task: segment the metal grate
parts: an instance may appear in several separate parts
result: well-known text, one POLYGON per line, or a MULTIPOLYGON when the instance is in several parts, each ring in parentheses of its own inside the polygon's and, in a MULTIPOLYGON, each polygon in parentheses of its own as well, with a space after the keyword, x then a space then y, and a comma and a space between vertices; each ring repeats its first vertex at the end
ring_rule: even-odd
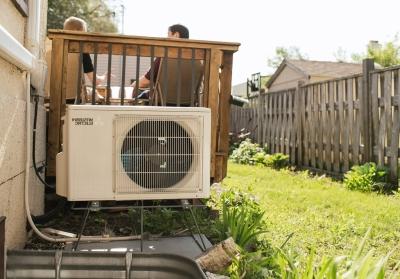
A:
POLYGON ((165 117, 133 116, 119 115, 115 122, 115 136, 116 140, 115 161, 116 193, 136 193, 178 192, 183 193, 199 191, 201 179, 201 151, 200 141, 202 137, 201 126, 202 122, 200 117, 179 117, 173 116, 165 117))

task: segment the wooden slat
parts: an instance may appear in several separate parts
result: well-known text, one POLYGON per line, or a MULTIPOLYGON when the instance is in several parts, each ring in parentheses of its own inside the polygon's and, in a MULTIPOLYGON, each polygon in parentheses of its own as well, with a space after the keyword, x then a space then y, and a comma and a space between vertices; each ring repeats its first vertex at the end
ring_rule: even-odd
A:
MULTIPOLYGON (((391 143, 389 147, 391 155, 389 159, 389 174, 390 182, 397 187, 398 185, 398 157, 399 143, 400 123, 400 119, 399 106, 394 106, 393 109, 393 125, 390 131, 391 131, 391 143)), ((396 97, 400 97, 400 70, 396 70, 393 74, 394 74, 394 94, 396 97)))
POLYGON ((316 131, 317 125, 316 112, 317 108, 316 91, 315 85, 311 85, 313 86, 309 86, 310 90, 310 115, 309 119, 310 127, 309 125, 310 133, 310 151, 311 167, 315 168, 316 166, 316 131))
POLYGON ((349 154, 349 161, 348 168, 349 168, 353 165, 354 161, 354 153, 349 150, 353 149, 351 147, 353 143, 353 131, 354 117, 353 98, 353 94, 354 90, 353 89, 354 83, 354 79, 351 78, 346 81, 346 97, 348 105, 347 112, 347 124, 348 129, 347 129, 349 154))
MULTIPOLYGON (((361 112, 359 107, 355 112, 355 117, 354 121, 355 125, 354 124, 354 129, 353 140, 354 138, 353 147, 353 154, 355 154, 354 159, 354 164, 357 165, 360 163, 360 148, 361 128, 361 124, 360 122, 362 118, 361 117, 361 112)), ((356 89, 356 94, 358 103, 362 102, 360 100, 362 92, 362 78, 357 78, 355 83, 356 89)))
POLYGON ((275 94, 271 95, 271 123, 270 128, 271 132, 270 141, 270 153, 273 154, 275 153, 275 137, 276 119, 276 106, 277 96, 278 95, 275 94))
POLYGON ((277 124, 275 138, 276 136, 276 153, 281 153, 281 137, 282 123, 283 117, 282 113, 283 105, 283 96, 282 94, 278 94, 278 98, 277 115, 277 124))
MULTIPOLYGON (((384 161, 384 150, 385 146, 386 128, 386 115, 387 115, 384 110, 381 110, 381 112, 379 122, 379 136, 377 146, 379 147, 377 148, 378 152, 377 161, 378 165, 383 166, 385 162, 384 161)), ((384 97, 386 93, 385 91, 387 87, 387 83, 390 82, 386 79, 386 75, 387 74, 383 73, 383 84, 381 80, 380 85, 380 94, 384 99, 384 97)))
POLYGON ((329 118, 327 130, 326 154, 326 159, 327 157, 326 163, 328 172, 329 171, 333 171, 333 140, 335 121, 334 97, 335 92, 334 89, 334 82, 329 82, 327 86, 328 86, 328 92, 327 94, 329 106, 328 107, 329 114, 328 115, 329 118))
POLYGON ((304 88, 305 92, 305 112, 304 133, 304 143, 305 141, 304 148, 304 165, 307 166, 311 166, 310 163, 310 146, 311 128, 310 124, 311 120, 311 95, 309 86, 304 88))
POLYGON ((289 91, 288 92, 288 123, 286 133, 286 149, 291 163, 294 164, 294 160, 295 154, 294 152, 295 148, 293 141, 294 136, 293 121, 293 91, 291 90, 289 91))
MULTIPOLYGON (((216 49, 211 49, 210 56, 210 78, 208 86, 208 93, 209 91, 208 100, 208 106, 211 110, 211 131, 216 131, 217 131, 217 127, 219 120, 218 97, 219 99, 219 71, 221 63, 222 55, 221 51, 216 49)), ((215 177, 215 160, 216 158, 215 153, 217 150, 217 132, 212 132, 211 147, 211 165, 210 169, 211 173, 211 177, 215 177)))
POLYGON ((296 133, 297 151, 297 155, 296 162, 298 166, 302 166, 303 164, 303 146, 304 142, 303 140, 304 134, 303 130, 304 116, 304 90, 301 86, 301 83, 299 82, 296 88, 296 103, 298 104, 296 110, 296 133))
POLYGON ((49 145, 47 154, 47 158, 48 166, 46 176, 55 176, 56 172, 56 155, 59 151, 60 138, 61 126, 62 107, 63 101, 62 97, 63 77, 67 78, 63 74, 64 39, 55 39, 52 43, 51 75, 50 86, 50 102, 49 121, 48 142, 49 145))
POLYGON ((325 123, 322 126, 321 124, 319 128, 321 131, 321 144, 322 146, 320 147, 321 157, 320 168, 322 169, 326 169, 326 150, 327 132, 329 120, 327 116, 327 83, 322 83, 320 87, 321 89, 321 97, 320 101, 321 105, 321 123, 325 123))
MULTIPOLYGON (((136 56, 140 53, 140 57, 151 57, 152 55, 156 57, 164 57, 164 47, 154 47, 154 53, 151 52, 152 47, 151 45, 145 46, 141 45, 139 51, 138 49, 136 44, 134 45, 126 45, 126 56, 136 56)), ((186 47, 182 48, 170 47, 168 50, 168 58, 179 58, 179 49, 181 49, 181 59, 192 59, 192 49, 186 47)), ((110 43, 98 43, 98 54, 108 54, 110 47, 109 48, 110 43)), ((124 44, 112 44, 112 55, 123 55, 123 48, 124 44)), ((204 59, 205 51, 204 49, 194 49, 194 54, 193 59, 200 60, 204 59)), ((69 42, 69 52, 74 53, 79 53, 79 41, 69 42)), ((85 43, 83 46, 83 53, 94 53, 94 43, 85 43)))
POLYGON ((271 152, 272 138, 272 123, 273 115, 272 113, 273 109, 273 105, 272 100, 273 96, 271 94, 267 94, 269 95, 266 95, 267 99, 267 129, 266 127, 267 133, 266 140, 268 147, 268 151, 271 152))
POLYGON ((371 161, 372 157, 372 152, 371 137, 370 132, 372 129, 372 125, 370 108, 371 104, 370 96, 369 91, 370 93, 369 85, 370 87, 370 72, 374 70, 374 59, 364 59, 363 64, 362 91, 363 93, 361 97, 361 107, 362 123, 363 127, 362 129, 363 137, 363 141, 365 148, 363 156, 363 161, 371 161))
POLYGON ((263 124, 265 120, 264 117, 264 112, 263 97, 260 93, 257 99, 258 99, 258 127, 257 141, 261 146, 263 142, 263 130, 264 130, 263 126, 264 126, 263 124))
POLYGON ((324 131, 323 126, 325 125, 320 123, 325 123, 324 121, 323 112, 326 108, 323 97, 323 84, 317 84, 316 86, 317 94, 317 98, 318 108, 316 116, 317 116, 317 130, 316 128, 317 136, 318 155, 317 158, 318 168, 322 169, 324 168, 323 157, 323 147, 324 131))
POLYGON ((233 53, 229 53, 225 52, 222 59, 222 70, 220 78, 220 96, 219 109, 220 113, 219 122, 220 120, 219 129, 218 145, 217 149, 219 154, 224 154, 217 157, 216 164, 216 168, 215 181, 221 181, 226 175, 228 158, 229 148, 229 120, 231 88, 232 79, 232 75, 233 53))
POLYGON ((282 94, 282 101, 281 118, 281 122, 280 127, 281 125, 280 138, 280 152, 284 154, 286 153, 287 154, 285 151, 285 143, 286 137, 285 139, 286 134, 287 122, 287 91, 282 94))
POLYGON ((349 166, 348 162, 349 158, 348 153, 348 134, 346 134, 346 127, 348 123, 346 122, 344 105, 345 87, 345 80, 342 80, 338 82, 338 92, 339 114, 339 119, 340 129, 339 127, 340 135, 340 143, 342 152, 340 154, 340 171, 343 172, 348 170, 348 166, 349 166))
POLYGON ((380 74, 378 73, 373 73, 371 79, 371 99, 372 121, 372 134, 373 138, 372 145, 374 150, 373 157, 374 161, 376 162, 378 161, 378 157, 379 135, 379 117, 378 94, 380 86, 380 74))
MULTIPOLYGON (((333 171, 336 172, 340 172, 340 125, 339 112, 338 108, 335 107, 334 111, 335 115, 334 118, 335 120, 333 126, 334 126, 333 135, 333 171)), ((338 81, 334 82, 334 92, 335 102, 338 102, 338 81)))
MULTIPOLYGON (((381 137, 386 137, 386 142, 384 139, 384 147, 390 147, 391 145, 391 137, 390 137, 392 130, 392 108, 391 104, 392 86, 392 71, 386 71, 385 74, 385 80, 384 97, 383 95, 385 105, 384 109, 385 119, 385 130, 383 134, 380 134, 381 137)), ((395 156, 397 160, 397 154, 395 152, 395 156)), ((388 158, 388 162, 389 160, 391 158, 388 158)))
POLYGON ((79 31, 61 30, 56 30, 50 29, 47 36, 51 39, 57 39, 55 38, 66 39, 72 41, 89 41, 103 43, 112 43, 148 45, 174 47, 180 47, 199 48, 208 49, 212 48, 217 49, 231 51, 235 52, 239 49, 240 43, 231 42, 211 41, 187 39, 183 40, 181 39, 138 36, 104 33, 83 33, 79 31))
POLYGON ((205 54, 205 58, 204 77, 204 83, 205 87, 204 90, 203 95, 200 99, 200 105, 204 107, 208 107, 209 95, 209 87, 207 86, 210 82, 210 66, 211 52, 209 49, 205 54))

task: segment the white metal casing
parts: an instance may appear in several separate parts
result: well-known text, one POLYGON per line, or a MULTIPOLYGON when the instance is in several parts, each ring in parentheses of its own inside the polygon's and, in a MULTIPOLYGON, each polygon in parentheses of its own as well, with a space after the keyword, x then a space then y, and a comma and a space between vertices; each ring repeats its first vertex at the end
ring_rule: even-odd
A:
POLYGON ((109 106, 71 105, 67 106, 63 130, 63 151, 57 155, 56 163, 57 187, 57 194, 66 197, 71 201, 106 200, 185 199, 192 198, 202 198, 209 197, 210 177, 211 116, 210 109, 197 107, 161 107, 139 106, 109 106), (169 165, 179 164, 183 157, 192 159, 189 164, 184 158, 184 173, 176 171, 177 175, 181 176, 176 183, 163 189, 163 177, 168 176, 165 182, 170 183, 177 179, 163 171, 168 169, 169 165), (131 165, 141 166, 151 160, 152 171, 146 172, 142 170, 136 172, 131 165), (137 149, 127 147, 138 143, 149 147, 150 152, 136 152, 137 149), (168 151, 176 151, 176 153, 164 152, 162 144, 175 143, 168 151), (155 136, 136 136, 143 131, 155 136), (173 127, 168 133, 164 131, 168 125, 173 127), (162 136, 167 134, 172 135, 178 132, 177 136, 162 136), (178 156, 179 160, 174 159, 168 156, 178 156), (154 161, 156 166, 159 170, 154 169, 154 161), (149 140, 156 144, 148 144, 149 140), (155 126, 160 132, 154 131, 155 126), (126 138, 135 138, 134 141, 126 138))

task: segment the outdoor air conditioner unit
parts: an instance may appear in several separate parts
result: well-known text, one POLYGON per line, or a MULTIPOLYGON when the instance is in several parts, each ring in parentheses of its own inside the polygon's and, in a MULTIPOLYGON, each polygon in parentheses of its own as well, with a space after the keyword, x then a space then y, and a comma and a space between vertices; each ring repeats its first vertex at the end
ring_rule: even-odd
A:
POLYGON ((201 198, 209 197, 210 177, 210 130, 211 114, 209 109, 196 107, 109 106, 69 105, 66 110, 63 132, 63 151, 56 156, 57 194, 66 197, 69 201, 114 200, 178 199, 201 198))

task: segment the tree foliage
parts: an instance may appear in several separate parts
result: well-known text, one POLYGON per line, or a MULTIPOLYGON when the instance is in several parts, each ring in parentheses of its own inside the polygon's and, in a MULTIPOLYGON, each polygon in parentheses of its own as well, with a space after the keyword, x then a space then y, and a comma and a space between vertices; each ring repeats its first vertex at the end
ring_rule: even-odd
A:
POLYGON ((69 16, 75 16, 84 19, 87 23, 89 32, 117 32, 117 27, 114 22, 115 12, 110 9, 104 0, 76 0, 72 1, 68 0, 48 0, 48 19, 47 25, 48 29, 63 29, 63 23, 69 16))
POLYGON ((301 53, 300 49, 295 46, 291 46, 287 48, 285 47, 277 47, 275 51, 276 55, 272 59, 268 59, 268 66, 269 66, 275 69, 278 68, 284 59, 296 59, 303 60, 308 58, 306 54, 301 53))
POLYGON ((355 62, 360 62, 366 58, 372 58, 375 62, 383 67, 387 67, 400 64, 400 46, 399 41, 397 35, 393 40, 386 43, 382 45, 376 41, 372 41, 368 44, 367 49, 367 53, 363 53, 359 54, 359 53, 352 54, 351 59, 355 62))

